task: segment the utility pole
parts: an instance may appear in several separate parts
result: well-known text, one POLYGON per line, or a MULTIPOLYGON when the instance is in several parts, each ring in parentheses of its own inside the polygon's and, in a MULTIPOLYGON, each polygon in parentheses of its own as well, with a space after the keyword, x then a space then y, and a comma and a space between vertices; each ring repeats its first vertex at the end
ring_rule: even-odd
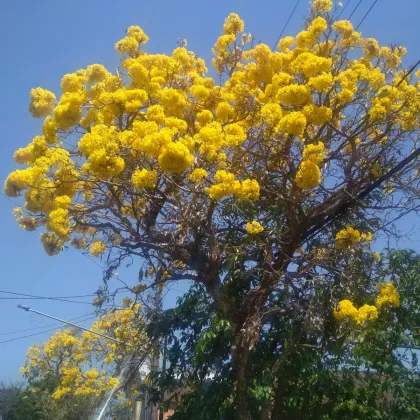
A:
MULTIPOLYGON (((156 288, 154 307, 153 311, 156 313, 162 310, 163 302, 162 296, 163 288, 159 282, 156 288)), ((159 371, 159 365, 160 357, 159 344, 157 343, 154 350, 154 354, 152 364, 152 371, 156 372, 159 371)), ((151 420, 158 420, 158 406, 152 405, 151 420)), ((162 409, 160 408, 159 412, 162 413, 162 409)), ((158 275, 159 280, 161 275, 158 275)))
MULTIPOLYGON (((163 354, 162 369, 162 373, 165 373, 166 369, 166 361, 167 343, 167 335, 165 335, 164 342, 163 354)), ((164 415, 163 408, 161 405, 159 412, 159 420, 164 420, 164 415)), ((161 397, 164 398, 164 395, 161 397)))
MULTIPOLYGON (((158 415, 158 406, 149 404, 149 394, 146 387, 143 393, 139 394, 134 401, 135 412, 134 417, 135 420, 158 420, 161 418, 161 414, 158 415)), ((157 274, 157 281, 158 285, 156 286, 154 294, 149 295, 150 302, 151 304, 147 315, 150 320, 154 315, 162 310, 162 302, 163 298, 162 295, 163 289, 159 281, 161 276, 159 272, 157 274)), ((152 372, 157 372, 160 368, 160 364, 159 343, 157 342, 151 349, 150 368, 152 372)), ((138 384, 140 387, 141 381, 141 375, 139 370, 137 373, 138 384)), ((163 414, 162 409, 160 409, 159 412, 163 414)))

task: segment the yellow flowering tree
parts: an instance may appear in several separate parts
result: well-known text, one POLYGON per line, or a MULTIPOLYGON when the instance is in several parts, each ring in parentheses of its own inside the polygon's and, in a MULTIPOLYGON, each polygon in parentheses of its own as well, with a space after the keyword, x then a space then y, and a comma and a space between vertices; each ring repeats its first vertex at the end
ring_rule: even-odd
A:
POLYGON ((76 405, 88 400, 95 409, 104 400, 112 390, 117 390, 112 401, 112 405, 131 407, 132 399, 137 389, 134 385, 132 372, 126 373, 127 367, 138 366, 141 359, 145 362, 150 349, 143 319, 139 304, 125 299, 123 308, 115 310, 104 315, 91 326, 91 332, 87 331, 81 333, 76 329, 58 331, 43 344, 30 347, 27 353, 27 360, 21 370, 30 383, 34 384, 43 380, 52 380, 57 385, 51 395, 53 399, 64 404, 73 401, 76 405), (111 338, 104 338, 94 333, 100 334, 111 338))
MULTIPOLYGON (((8 175, 3 189, 9 197, 23 196, 24 208, 14 210, 20 228, 41 231, 41 241, 48 255, 59 254, 67 243, 96 257, 108 254, 109 274, 127 257, 137 257, 149 267, 142 281, 161 284, 172 280, 191 279, 203 285, 232 329, 231 355, 236 383, 236 399, 240 419, 249 419, 248 400, 251 354, 260 337, 269 298, 277 287, 302 288, 299 278, 285 281, 298 260, 301 273, 309 268, 327 270, 349 261, 357 248, 368 252, 372 232, 399 212, 415 206, 418 196, 418 176, 413 163, 391 181, 379 185, 373 198, 358 203, 348 215, 323 229, 314 240, 308 233, 329 217, 346 207, 355 195, 377 180, 414 146, 420 123, 419 79, 400 66, 406 51, 402 46, 380 46, 376 39, 363 37, 348 20, 339 20, 337 9, 331 0, 315 0, 303 31, 280 40, 275 50, 262 43, 255 44, 251 35, 244 32, 244 22, 235 14, 228 15, 214 47, 212 65, 218 77, 209 77, 205 62, 181 45, 169 55, 148 53, 143 49, 149 38, 140 27, 132 26, 114 48, 122 56, 120 69, 114 74, 99 63, 63 76, 60 95, 38 88, 31 90, 29 109, 34 118, 43 118, 42 133, 14 154, 16 162, 25 166, 8 175)), ((147 286, 142 284, 135 291, 139 293, 147 286)), ((373 318, 372 311, 362 317, 373 318)))

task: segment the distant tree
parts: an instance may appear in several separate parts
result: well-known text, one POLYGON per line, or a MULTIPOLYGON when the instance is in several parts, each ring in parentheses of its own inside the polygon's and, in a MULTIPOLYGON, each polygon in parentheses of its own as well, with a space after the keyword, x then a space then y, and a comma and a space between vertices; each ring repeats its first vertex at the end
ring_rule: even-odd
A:
POLYGON ((19 397, 24 387, 24 384, 14 383, 12 382, 8 385, 3 382, 0 382, 0 420, 13 420, 13 414, 14 410, 18 403, 19 397))
POLYGON ((47 418, 59 419, 59 413, 64 413, 62 418, 68 420, 72 419, 89 418, 108 397, 111 391, 115 390, 107 411, 112 413, 112 409, 118 410, 131 408, 132 399, 138 390, 132 373, 142 360, 146 361, 150 351, 148 340, 144 327, 144 320, 139 304, 124 299, 124 309, 119 309, 104 315, 92 325, 91 330, 117 340, 118 342, 97 335, 91 332, 80 333, 77 329, 59 331, 43 344, 30 347, 27 353, 27 360, 21 371, 29 381, 29 385, 21 399, 23 412, 33 408, 42 417, 47 411, 56 413, 56 417, 47 418), (81 412, 85 413, 83 417, 79 417, 81 412))
POLYGON ((46 375, 40 380, 34 381, 21 393, 18 401, 13 413, 12 420, 74 420, 89 419, 95 411, 97 400, 91 396, 86 396, 78 399, 66 398, 62 400, 55 400, 52 395, 59 384, 56 377, 50 375, 46 375))

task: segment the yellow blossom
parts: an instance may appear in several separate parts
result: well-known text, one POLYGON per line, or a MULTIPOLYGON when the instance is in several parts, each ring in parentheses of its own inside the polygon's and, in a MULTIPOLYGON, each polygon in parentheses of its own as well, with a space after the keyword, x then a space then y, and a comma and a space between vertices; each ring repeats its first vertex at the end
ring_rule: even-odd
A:
POLYGON ((305 189, 312 189, 319 185, 321 180, 321 173, 319 168, 315 162, 310 160, 304 160, 300 165, 298 171, 296 175, 296 183, 300 188, 305 189))
POLYGON ((165 114, 163 108, 159 105, 153 105, 148 108, 147 113, 147 117, 148 121, 153 121, 157 123, 157 124, 162 123, 165 121, 165 114))
POLYGON ((99 240, 97 240, 93 242, 90 247, 90 253, 91 255, 96 257, 101 255, 105 252, 106 248, 106 244, 99 240))
POLYGON ((309 90, 306 86, 302 85, 289 85, 291 86, 286 86, 279 89, 276 99, 281 102, 287 105, 304 105, 312 102, 312 96, 309 90))
POLYGON ((373 233, 371 232, 366 232, 368 233, 363 233, 361 236, 361 238, 367 242, 371 242, 373 238, 373 233))
POLYGON ((136 39, 137 42, 141 45, 142 45, 148 42, 149 38, 139 26, 129 26, 127 30, 127 36, 136 39))
POLYGON ((51 92, 38 87, 31 90, 30 95, 30 101, 29 110, 34 118, 39 118, 45 116, 51 113, 53 109, 56 100, 56 96, 51 92))
POLYGON ((193 170, 189 176, 189 179, 196 183, 200 183, 204 178, 207 178, 208 174, 206 170, 202 168, 197 168, 193 170))
POLYGON ((270 126, 272 127, 276 126, 279 122, 282 116, 282 111, 280 105, 276 103, 269 103, 265 105, 264 105, 261 110, 261 116, 264 121, 270 126))
POLYGON ((333 5, 333 1, 331 0, 314 0, 312 4, 312 9, 315 11, 324 12, 328 12, 332 9, 333 5))
POLYGON ((197 119, 201 126, 203 126, 212 121, 213 117, 213 113, 211 111, 207 110, 200 111, 202 112, 197 113, 197 119))
POLYGON ((334 29, 340 34, 344 37, 349 37, 353 32, 353 26, 350 21, 346 20, 342 20, 340 21, 336 21, 332 26, 333 30, 334 29))
POLYGON ((229 103, 225 102, 221 102, 217 107, 216 112, 216 116, 220 121, 225 122, 227 121, 232 113, 233 110, 229 103))
POLYGON ((105 67, 103 65, 99 64, 93 64, 88 66, 86 70, 86 74, 87 82, 91 84, 95 82, 101 82, 105 80, 105 79, 109 74, 105 67))
POLYGON ((381 259, 381 254, 378 252, 373 252, 372 257, 373 255, 373 257, 378 263, 381 259))
POLYGON ((318 16, 311 22, 308 31, 318 36, 322 33, 326 31, 328 27, 328 25, 325 19, 320 16, 318 16))
POLYGON ((278 49, 285 52, 287 51, 294 45, 295 41, 293 37, 291 36, 286 36, 279 41, 278 45, 278 49))
POLYGON ((332 64, 332 60, 330 58, 320 57, 310 52, 304 52, 297 57, 290 65, 290 70, 294 73, 302 73, 309 78, 314 76, 318 73, 328 72, 330 69, 332 64))
POLYGON ((302 154, 303 160, 308 160, 318 164, 320 162, 324 159, 325 153, 325 147, 323 143, 321 142, 316 143, 318 144, 310 144, 304 147, 303 156, 302 154))
POLYGON ((291 112, 283 117, 278 125, 279 130, 284 131, 285 133, 302 137, 306 126, 307 120, 304 114, 300 112, 291 112))
POLYGON ((223 28, 224 34, 227 35, 231 34, 235 35, 240 32, 244 32, 244 23, 237 14, 233 13, 231 13, 225 20, 223 28))
POLYGON ((382 306, 387 304, 392 305, 396 307, 400 307, 400 297, 393 284, 388 282, 387 282, 377 287, 380 293, 376 301, 377 308, 381 308, 382 306))
POLYGON ((364 305, 358 309, 357 314, 354 318, 354 321, 358 324, 362 324, 369 320, 374 320, 378 318, 378 312, 376 307, 375 306, 364 304, 366 305, 364 305))
POLYGON ((135 170, 132 176, 132 182, 136 189, 140 190, 147 187, 152 188, 154 188, 156 184, 157 179, 157 175, 156 171, 143 168, 144 169, 139 169, 135 170))
POLYGON ((331 87, 333 82, 333 78, 331 73, 323 73, 319 75, 312 77, 308 80, 308 85, 311 89, 315 89, 319 91, 320 92, 327 92, 331 87))
POLYGON ((246 225, 246 230, 248 234, 253 235, 261 233, 263 230, 264 232, 264 227, 257 221, 253 220, 255 221, 249 222, 246 225))
POLYGON ((357 315, 357 310, 356 308, 351 301, 346 299, 339 302, 338 307, 339 308, 334 309, 333 313, 335 318, 339 320, 342 320, 346 318, 350 318, 354 319, 357 315))
POLYGON ((343 229, 338 232, 336 236, 336 247, 339 249, 346 249, 356 244, 360 243, 361 239, 361 235, 359 231, 350 226, 347 226, 346 229, 343 229))
POLYGON ((162 152, 159 155, 158 160, 160 167, 164 172, 171 173, 180 173, 193 164, 194 158, 186 146, 179 142, 175 143, 171 142, 163 148, 162 152))
POLYGON ((316 125, 321 125, 326 123, 332 119, 332 109, 328 107, 324 106, 306 105, 302 111, 306 118, 309 123, 316 125))
POLYGON ((75 73, 70 73, 72 74, 67 74, 62 78, 61 85, 61 90, 64 92, 76 92, 82 90, 84 86, 83 83, 83 79, 80 77, 75 73))
POLYGON ((121 55, 127 54, 130 55, 135 55, 138 50, 139 46, 139 44, 136 38, 130 36, 126 36, 120 40, 115 44, 115 48, 117 52, 121 55))

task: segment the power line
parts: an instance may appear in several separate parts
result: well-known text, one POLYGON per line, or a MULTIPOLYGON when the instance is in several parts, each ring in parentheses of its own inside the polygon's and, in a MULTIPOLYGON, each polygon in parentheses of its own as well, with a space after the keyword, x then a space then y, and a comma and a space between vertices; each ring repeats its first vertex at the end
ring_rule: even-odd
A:
POLYGON ((9 294, 27 297, 37 299, 69 299, 76 298, 93 297, 98 295, 96 294, 79 295, 67 296, 56 296, 48 297, 36 295, 27 294, 0 290, 0 293, 9 294))
POLYGON ((394 223, 398 220, 405 216, 411 212, 416 211, 420 209, 420 204, 412 208, 411 208, 400 214, 390 221, 386 223, 380 227, 376 229, 374 233, 376 233, 380 230, 381 230, 390 225, 394 223))
POLYGON ((75 248, 80 254, 88 259, 96 265, 103 270, 107 269, 105 268, 107 267, 104 267, 88 255, 79 250, 80 249, 75 248))
POLYGON ((277 40, 272 49, 273 50, 275 49, 285 30, 290 21, 294 14, 301 0, 297 0, 297 1, 294 7, 285 24, 277 40))
POLYGON ((64 298, 48 297, 32 295, 29 295, 17 293, 12 292, 0 291, 0 293, 10 294, 22 296, 24 297, 6 297, 0 296, 0 300, 51 300, 69 303, 73 303, 82 304, 92 305, 92 302, 87 302, 69 299, 64 298))
MULTIPOLYGON (((23 339, 39 335, 43 334, 48 332, 55 331, 60 328, 52 328, 40 332, 23 336, 3 341, 0 341, 0 345, 1 344, 12 342, 23 339)), ((80 323, 96 318, 96 316, 94 316, 81 321, 78 322, 80 323)), ((76 324, 69 324, 74 326, 82 329, 84 329, 76 324)))
POLYGON ((44 313, 30 308, 30 307, 22 305, 18 305, 18 308, 22 309, 28 312, 32 312, 41 315, 58 321, 62 323, 67 324, 80 329, 87 332, 97 335, 103 338, 108 339, 122 345, 127 346, 125 347, 136 348, 133 346, 128 344, 114 338, 95 331, 79 326, 76 324, 61 319, 44 313))
POLYGON ((340 18, 340 17, 344 11, 345 11, 351 0, 347 0, 346 4, 344 6, 340 12, 337 17, 337 19, 340 18))
POLYGON ((363 17, 359 24, 358 25, 355 29, 356 32, 358 29, 364 21, 377 2, 379 0, 375 0, 371 6, 363 17))
POLYGON ((360 193, 353 197, 334 212, 328 216, 322 221, 304 233, 302 244, 307 242, 317 235, 320 231, 346 212, 359 201, 360 201, 367 197, 371 192, 398 172, 410 163, 420 155, 420 147, 419 147, 407 157, 391 169, 385 174, 362 191, 360 193))
POLYGON ((348 20, 350 20, 354 13, 355 13, 359 6, 362 2, 364 0, 359 0, 358 4, 357 4, 348 18, 348 20))
POLYGON ((410 69, 404 76, 397 84, 396 87, 397 87, 411 74, 420 63, 420 60, 418 60, 410 69))
POLYGON ((9 201, 15 205, 15 206, 20 207, 19 204, 18 204, 13 200, 1 191, 0 190, 0 194, 9 201))
MULTIPOLYGON (((0 336, 11 335, 20 333, 25 332, 32 331, 44 328, 56 326, 61 325, 60 323, 56 323, 52 324, 49 324, 36 327, 29 328, 20 330, 6 332, 0 333, 0 336)), ((96 312, 92 312, 73 318, 70 319, 71 321, 75 321, 81 318, 83 318, 94 314, 96 312)), ((83 322, 85 321, 81 321, 79 322, 83 322)))
MULTIPOLYGON (((27 295, 28 298, 41 299, 53 300, 57 300, 65 302, 69 299, 80 297, 89 297, 98 296, 95 294, 90 294, 92 295, 79 296, 57 297, 49 297, 35 296, 27 295)), ((83 256, 89 260, 103 270, 105 270, 105 268, 88 255, 75 248, 77 252, 78 252, 83 256)), ((6 199, 11 202, 14 206, 21 207, 20 205, 1 191, 0 190, 0 194, 6 199)), ((22 296, 26 296, 24 294, 12 293, 13 292, 0 291, 0 292, 5 293, 13 294, 22 296)), ((0 300, 19 300, 16 298, 10 298, 0 297, 0 300)), ((92 304, 87 302, 79 302, 73 301, 69 303, 71 303, 92 304)))

